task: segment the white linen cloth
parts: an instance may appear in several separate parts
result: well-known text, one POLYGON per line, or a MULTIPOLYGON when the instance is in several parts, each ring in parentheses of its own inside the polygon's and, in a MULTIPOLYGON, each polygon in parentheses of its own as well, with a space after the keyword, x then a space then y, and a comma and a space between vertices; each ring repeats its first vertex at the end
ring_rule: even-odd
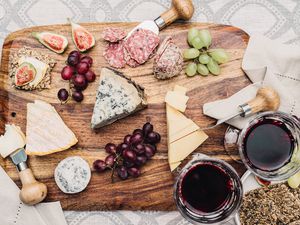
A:
MULTIPOLYGON (((217 119, 225 118, 236 113, 239 105, 247 102, 255 97, 258 88, 262 86, 269 86, 274 88, 280 95, 280 104, 279 111, 280 111, 300 117, 300 47, 296 46, 281 44, 280 42, 269 39, 260 35, 255 35, 250 38, 242 63, 242 68, 253 84, 250 85, 244 88, 229 98, 204 104, 203 109, 204 114, 217 119)), ((227 123, 236 127, 242 129, 245 125, 253 116, 244 118, 239 117, 229 120, 227 123)))
POLYGON ((41 203, 34 206, 29 206, 22 203, 19 198, 19 189, 17 186, 6 173, 0 165, 0 224, 3 225, 67 225, 60 203, 61 202, 41 203))

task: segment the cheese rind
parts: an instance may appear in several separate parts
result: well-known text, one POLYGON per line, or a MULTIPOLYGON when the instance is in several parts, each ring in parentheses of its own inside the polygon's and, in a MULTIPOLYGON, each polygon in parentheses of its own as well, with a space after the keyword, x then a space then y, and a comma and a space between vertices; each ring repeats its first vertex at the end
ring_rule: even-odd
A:
POLYGON ((183 112, 185 111, 187 102, 189 98, 188 96, 182 94, 182 93, 175 91, 168 91, 166 97, 165 96, 165 101, 167 104, 180 111, 183 112))

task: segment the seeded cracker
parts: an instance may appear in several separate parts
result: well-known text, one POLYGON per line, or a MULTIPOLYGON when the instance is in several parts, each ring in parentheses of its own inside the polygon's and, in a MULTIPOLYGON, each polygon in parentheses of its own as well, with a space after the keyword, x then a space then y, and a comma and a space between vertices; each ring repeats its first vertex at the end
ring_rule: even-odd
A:
POLYGON ((29 91, 34 90, 38 90, 40 91, 44 89, 49 89, 51 86, 51 72, 54 67, 56 63, 49 55, 42 54, 28 47, 24 47, 20 49, 15 53, 14 54, 10 54, 9 59, 9 77, 11 78, 12 82, 12 86, 18 89, 29 91), (30 84, 29 84, 22 86, 15 86, 14 81, 15 83, 15 73, 19 66, 18 62, 21 57, 34 57, 39 60, 49 65, 49 67, 44 77, 36 87, 30 86, 30 84))
POLYGON ((260 225, 300 225, 300 189, 293 189, 289 188, 287 184, 276 184, 270 186, 257 189, 248 192, 245 196, 239 213, 241 222, 242 225, 251 225, 255 224, 260 225))

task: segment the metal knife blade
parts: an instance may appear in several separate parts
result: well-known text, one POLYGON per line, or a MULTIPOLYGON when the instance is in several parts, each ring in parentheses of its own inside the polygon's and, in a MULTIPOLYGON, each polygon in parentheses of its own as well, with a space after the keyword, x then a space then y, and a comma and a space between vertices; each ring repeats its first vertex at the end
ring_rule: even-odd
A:
POLYGON ((146 20, 139 24, 130 31, 127 35, 125 39, 127 39, 135 30, 140 29, 145 29, 150 30, 156 34, 158 35, 159 33, 159 28, 155 22, 150 20, 146 20))
POLYGON ((24 170, 28 168, 26 163, 27 159, 27 154, 25 152, 24 148, 21 148, 15 151, 11 154, 10 153, 10 157, 12 161, 16 166, 18 170, 19 171, 20 171, 24 170))

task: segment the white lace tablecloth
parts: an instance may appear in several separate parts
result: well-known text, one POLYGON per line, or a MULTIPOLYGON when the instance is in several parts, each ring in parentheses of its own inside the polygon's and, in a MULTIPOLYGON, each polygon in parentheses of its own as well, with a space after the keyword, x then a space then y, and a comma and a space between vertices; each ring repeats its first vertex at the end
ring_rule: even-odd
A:
MULTIPOLYGON (((0 47, 6 35, 13 31, 26 27, 38 25, 65 23, 68 16, 75 21, 83 22, 122 21, 141 21, 147 19, 154 19, 163 11, 170 6, 170 0, 0 0, 0 47)), ((296 44, 300 44, 300 0, 193 0, 195 7, 195 12, 192 21, 211 22, 234 25, 243 29, 250 34, 259 33, 263 34, 273 39, 278 39, 285 43, 296 44)), ((189 224, 176 212, 158 212, 148 211, 144 212, 140 211, 135 212, 129 211, 99 212, 80 212, 66 211, 65 215, 69 225, 181 225, 185 225, 189 224)))

